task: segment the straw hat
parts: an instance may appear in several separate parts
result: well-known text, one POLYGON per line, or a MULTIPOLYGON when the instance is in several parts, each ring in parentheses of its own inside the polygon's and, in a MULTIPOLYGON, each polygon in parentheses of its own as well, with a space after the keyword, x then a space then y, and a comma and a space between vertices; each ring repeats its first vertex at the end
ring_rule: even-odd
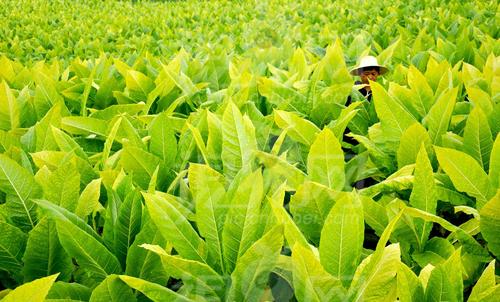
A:
POLYGON ((379 65, 379 64, 376 57, 372 56, 365 56, 360 59, 360 61, 359 65, 355 67, 350 70, 350 74, 355 76, 358 75, 358 71, 361 69, 371 67, 378 67, 380 75, 381 75, 387 72, 388 70, 385 66, 379 65))

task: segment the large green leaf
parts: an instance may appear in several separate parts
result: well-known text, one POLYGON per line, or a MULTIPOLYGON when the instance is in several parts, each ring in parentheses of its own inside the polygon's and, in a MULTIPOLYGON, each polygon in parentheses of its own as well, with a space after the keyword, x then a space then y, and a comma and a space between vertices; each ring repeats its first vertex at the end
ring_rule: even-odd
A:
POLYGON ((382 252, 378 259, 377 255, 373 254, 364 259, 357 269, 350 289, 357 289, 356 294, 352 296, 352 301, 378 301, 382 299, 393 300, 396 296, 396 290, 397 284, 396 275, 400 266, 400 248, 399 244, 392 244, 382 249, 382 252))
POLYGON ((488 123, 487 117, 479 107, 475 107, 470 113, 467 119, 467 122, 464 131, 464 139, 463 143, 464 151, 477 160, 487 172, 489 168, 490 154, 492 149, 493 143, 492 135, 488 123))
POLYGON ((496 285, 495 266, 495 260, 492 260, 488 265, 474 286, 470 295, 467 301, 469 302, 490 301, 494 301, 500 292, 500 285, 496 285))
POLYGON ((203 296, 209 301, 219 301, 223 298, 226 285, 224 279, 210 267, 207 264, 192 260, 187 260, 177 256, 173 256, 169 254, 163 249, 156 245, 143 244, 142 247, 155 253, 161 257, 164 269, 173 277, 183 281, 183 289, 191 294, 203 296))
POLYGON ((229 206, 222 234, 223 244, 223 252, 225 263, 225 268, 226 272, 232 272, 238 260, 245 252, 258 238, 260 210, 263 197, 263 179, 260 170, 249 174, 244 177, 239 184, 234 195, 228 205, 229 206))
POLYGON ((301 143, 309 147, 314 141, 316 136, 315 135, 321 131, 311 122, 298 116, 298 115, 292 112, 288 112, 279 110, 274 110, 274 119, 277 126, 284 130, 286 129, 289 136, 296 141, 301 143))
POLYGON ((14 275, 19 274, 23 266, 22 257, 25 251, 27 238, 26 234, 19 229, 5 222, 0 221, 0 270, 6 271, 14 275))
POLYGON ((123 267, 125 267, 126 259, 129 248, 132 244, 136 236, 140 231, 142 211, 142 202, 140 194, 137 192, 131 191, 126 197, 119 210, 114 231, 114 252, 123 267))
POLYGON ((500 136, 497 136, 495 140, 493 145, 490 159, 489 174, 490 181, 494 189, 495 188, 500 188, 500 136))
POLYGON ((268 201, 272 209, 272 211, 276 219, 277 223, 283 225, 284 229, 284 235, 289 247, 293 247, 297 243, 307 246, 308 244, 307 240, 296 224, 287 212, 283 206, 282 201, 280 197, 285 195, 285 188, 283 183, 277 191, 273 196, 268 198, 268 201))
POLYGON ((156 168, 160 163, 160 159, 154 155, 148 152, 136 147, 126 147, 122 149, 120 162, 126 172, 133 174, 134 179, 141 188, 146 189, 153 174, 156 168))
POLYGON ((500 238, 499 234, 500 222, 500 191, 496 195, 481 208, 480 215, 480 225, 481 233, 488 243, 488 247, 491 252, 498 258, 500 258, 500 238))
POLYGON ((463 285, 462 276, 461 251, 459 248, 446 262, 435 267, 431 273, 427 285, 425 294, 426 296, 426 301, 463 301, 463 285))
POLYGON ((167 273, 163 269, 159 255, 153 252, 140 247, 143 244, 153 244, 162 246, 166 246, 167 243, 154 223, 152 223, 146 211, 144 211, 141 230, 137 235, 132 245, 128 250, 126 262, 126 274, 135 277, 151 282, 163 285, 166 283, 169 277, 167 273))
POLYGON ((311 180, 327 186, 333 189, 340 190, 344 187, 345 180, 344 163, 344 156, 339 141, 328 128, 325 128, 317 135, 310 149, 307 160, 307 165, 308 175, 311 180))
POLYGON ((199 236, 186 218, 168 201, 157 194, 143 193, 143 194, 151 219, 157 227, 164 239, 172 243, 177 252, 184 258, 204 262, 206 261, 206 244, 199 236))
POLYGON ((137 300, 133 293, 130 287, 125 284, 117 275, 110 275, 99 284, 92 292, 89 302, 113 302, 128 301, 133 302, 137 300))
MULTIPOLYGON (((432 214, 436 214, 437 202, 437 195, 435 182, 434 180, 432 167, 427 155, 424 145, 422 145, 416 159, 415 174, 414 182, 412 192, 410 196, 410 205, 417 208, 432 214)), ((428 238, 433 224, 417 220, 414 222, 418 237, 417 241, 421 249, 428 238)))
POLYGON ((232 284, 228 293, 227 300, 232 301, 259 301, 265 289, 269 274, 276 264, 283 244, 283 227, 278 225, 274 227, 261 238, 248 248, 242 256, 237 260, 235 268, 231 275, 232 284))
POLYGON ((99 202, 101 182, 100 178, 91 181, 85 188, 81 193, 78 199, 77 206, 75 210, 75 213, 78 217, 83 218, 101 209, 102 205, 99 202))
POLYGON ((350 284, 357 266, 360 260, 364 237, 364 225, 363 208, 360 200, 358 196, 353 194, 343 194, 336 202, 327 217, 323 228, 321 232, 321 238, 319 247, 321 264, 333 276, 338 279, 346 286, 350 284))
POLYGON ((251 165, 252 154, 257 148, 257 143, 255 133, 255 129, 249 118, 243 116, 236 105, 231 102, 229 102, 225 111, 224 112, 222 122, 222 151, 221 155, 224 169, 224 174, 230 178, 233 178, 242 167, 247 167, 251 165))
POLYGON ((105 279, 107 275, 114 273, 120 273, 121 269, 120 265, 116 257, 102 244, 70 222, 65 220, 59 219, 56 223, 57 232, 59 237, 59 241, 69 255, 75 258, 78 264, 92 276, 94 280, 99 281, 105 279))
POLYGON ((5 130, 15 129, 19 127, 20 123, 20 114, 19 105, 8 84, 3 79, 0 85, 0 129, 5 130))
POLYGON ((315 182, 305 181, 301 185, 291 199, 289 207, 295 222, 305 236, 314 242, 319 243, 321 231, 325 220, 334 204, 336 199, 339 195, 339 193, 321 184, 315 182))
POLYGON ((453 88, 445 91, 441 94, 437 100, 423 120, 423 125, 427 127, 431 141, 433 145, 441 145, 442 135, 445 134, 448 129, 450 122, 452 114, 456 101, 458 90, 457 88, 453 88))
POLYGON ((30 281, 56 273, 59 273, 59 280, 69 281, 73 267, 71 259, 60 244, 55 223, 46 217, 43 217, 34 228, 30 231, 25 252, 23 258, 24 265, 23 272, 25 282, 30 281))
POLYGON ((436 152, 439 163, 451 180, 456 189, 462 192, 464 192, 476 198, 476 206, 479 210, 492 196, 495 193, 491 187, 491 184, 487 175, 477 161, 467 154, 457 150, 447 148, 435 147, 436 152))
POLYGON ((16 288, 5 296, 2 302, 18 302, 22 301, 39 302, 44 302, 47 295, 50 289, 57 277, 57 274, 38 279, 22 285, 16 288))
POLYGON ((407 76, 408 78, 408 83, 414 93, 415 97, 413 104, 421 116, 426 116, 432 106, 434 101, 433 92, 425 77, 418 69, 413 66, 409 67, 407 76))
POLYGON ((143 280, 138 278, 127 276, 122 275, 118 277, 130 287, 142 293, 152 301, 155 302, 168 302, 172 301, 181 302, 190 302, 194 301, 171 290, 163 286, 143 280))
POLYGON ((348 292, 351 301, 361 301, 380 298, 388 296, 392 291, 391 287, 396 282, 395 277, 400 264, 400 249, 399 244, 393 244, 386 247, 388 241, 395 228, 402 216, 404 211, 400 211, 397 215, 393 217, 384 230, 377 244, 375 252, 363 260, 356 270, 354 277, 348 292))
POLYGON ((80 186, 80 175, 77 170, 77 167, 72 163, 64 163, 54 171, 47 175, 36 176, 35 178, 42 187, 44 192, 43 198, 72 212, 76 211, 79 196, 80 186))
POLYGON ((256 151, 255 155, 258 159, 266 168, 276 179, 282 179, 287 181, 287 185, 293 189, 297 189, 304 181, 306 177, 305 173, 293 165, 286 161, 286 154, 278 156, 261 151, 256 151))
POLYGON ((222 245, 222 232, 226 214, 228 210, 225 196, 224 179, 218 172, 205 165, 191 164, 189 168, 188 177, 190 186, 196 205, 196 220, 201 236, 203 236, 207 242, 208 254, 209 259, 213 259, 214 266, 218 272, 222 272, 224 263, 223 258, 222 245))
POLYGON ((295 295, 298 301, 316 301, 318 302, 327 300, 330 301, 344 301, 346 295, 346 291, 343 287, 341 281, 332 276, 324 269, 316 255, 309 249, 298 243, 293 246, 292 255, 293 284, 295 295))
POLYGON ((127 73, 125 77, 125 83, 131 98, 132 98, 136 101, 146 101, 149 93, 154 88, 154 84, 152 80, 141 72, 131 69, 126 72, 127 73))
POLYGON ((424 127, 420 123, 416 123, 406 129, 402 135, 401 138, 397 153, 398 168, 402 169, 401 168, 407 165, 415 163, 417 158, 418 153, 423 142, 427 153, 429 155, 433 154, 432 146, 429 135, 424 127))
POLYGON ((24 230, 30 230, 35 226, 36 220, 35 206, 31 199, 41 197, 41 190, 39 186, 35 181, 32 174, 4 154, 0 154, 0 190, 7 194, 11 198, 8 198, 5 207, 10 219, 15 225, 24 230))
POLYGON ((376 111, 381 123, 381 128, 387 145, 392 146, 396 149, 400 139, 405 130, 414 123, 416 122, 415 118, 397 101, 392 98, 380 84, 373 82, 371 84, 376 111))
POLYGON ((418 302, 424 300, 424 290, 422 284, 418 278, 412 270, 405 264, 401 263, 399 270, 397 274, 397 285, 398 297, 400 301, 418 302))
POLYGON ((177 141, 174 134, 174 130, 166 114, 160 114, 152 121, 150 126, 149 133, 151 137, 149 148, 150 152, 162 159, 165 163, 165 168, 172 167, 176 157, 177 151, 177 141))
POLYGON ((67 301, 67 300, 72 301, 88 301, 92 293, 92 290, 85 286, 78 283, 69 283, 58 281, 53 284, 46 298, 45 302, 60 302, 60 300, 67 301))

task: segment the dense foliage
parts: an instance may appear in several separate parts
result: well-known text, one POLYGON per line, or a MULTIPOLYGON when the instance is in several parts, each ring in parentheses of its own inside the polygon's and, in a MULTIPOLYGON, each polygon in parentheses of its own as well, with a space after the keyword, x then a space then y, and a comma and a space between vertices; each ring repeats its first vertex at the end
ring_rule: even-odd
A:
POLYGON ((5 301, 259 301, 495 301, 500 294, 497 261, 500 257, 500 50, 496 1, 416 1, 408 5, 402 1, 186 1, 164 2, 92 1, 8 1, 0 7, 0 258, 0 300, 5 301), (374 99, 369 103, 360 95, 348 70, 358 57, 373 54, 392 71, 372 85, 374 99))

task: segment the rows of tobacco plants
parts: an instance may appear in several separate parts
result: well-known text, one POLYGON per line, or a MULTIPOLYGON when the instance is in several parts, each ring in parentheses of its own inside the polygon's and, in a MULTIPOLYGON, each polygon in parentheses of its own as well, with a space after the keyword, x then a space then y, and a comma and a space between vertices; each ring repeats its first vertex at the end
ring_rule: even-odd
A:
POLYGON ((405 301, 497 301, 499 296, 500 220, 500 47, 493 0, 470 4, 457 1, 423 1, 407 6, 398 6, 399 1, 296 1, 225 2, 29 1, 6 1, 0 10, 0 34, 0 274, 0 301, 405 301), (369 103, 360 95, 349 72, 358 57, 372 53, 392 71, 372 84, 373 98, 369 103))
MULTIPOLYGON (((140 1, 94 0, 82 1, 60 0, 43 1, 37 0, 3 0, 0 9, 0 52, 5 53, 9 58, 31 63, 42 59, 49 60, 56 58, 66 63, 77 57, 85 59, 98 57, 102 52, 125 59, 147 53, 157 56, 170 56, 182 48, 193 54, 205 54, 220 50, 239 53, 282 45, 314 49, 330 44, 338 37, 349 47, 345 54, 350 64, 355 62, 357 53, 371 46, 378 53, 385 50, 399 35, 406 46, 414 44, 412 57, 421 51, 433 48, 447 57, 453 65, 462 59, 471 64, 495 50, 496 55, 500 51, 498 41, 499 32, 497 11, 499 5, 495 0, 469 1, 420 0, 408 5, 406 1, 396 0, 365 1, 340 0, 336 1, 324 0, 314 1, 300 0, 291 2, 287 0, 235 1, 140 1), (449 55, 457 51, 454 57, 449 55)), ((409 58, 400 56, 401 61, 408 62, 409 58)))

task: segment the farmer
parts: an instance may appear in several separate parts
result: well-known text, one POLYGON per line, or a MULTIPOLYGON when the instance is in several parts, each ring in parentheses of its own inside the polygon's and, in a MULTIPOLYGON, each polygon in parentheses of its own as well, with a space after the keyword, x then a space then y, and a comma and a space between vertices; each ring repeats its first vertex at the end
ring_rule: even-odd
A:
MULTIPOLYGON (((379 64, 376 58, 372 56, 365 56, 360 59, 359 64, 350 70, 350 74, 354 76, 359 76, 361 80, 354 82, 357 86, 358 90, 353 92, 349 97, 345 105, 346 107, 355 101, 361 101, 362 105, 358 107, 359 109, 358 113, 351 121, 351 125, 359 131, 357 134, 361 134, 366 135, 368 131, 368 127, 379 121, 372 101, 372 92, 369 81, 376 81, 379 76, 385 74, 388 70, 387 68, 379 64)), ((350 132, 350 128, 346 128, 343 138, 343 148, 346 162, 353 158, 357 153, 358 140, 346 135, 350 132)), ((368 178, 354 182, 353 187, 359 189, 370 186, 376 183, 372 178, 368 178)))
MULTIPOLYGON (((365 56, 360 59, 359 65, 350 70, 350 74, 354 76, 359 76, 361 80, 354 83, 357 85, 364 85, 359 91, 365 98, 366 100, 371 101, 372 94, 371 93, 371 89, 369 85, 369 80, 373 81, 377 80, 378 76, 385 74, 388 70, 387 68, 379 64, 376 58, 372 56, 365 56)), ((346 105, 347 107, 350 102, 350 97, 346 105)))

